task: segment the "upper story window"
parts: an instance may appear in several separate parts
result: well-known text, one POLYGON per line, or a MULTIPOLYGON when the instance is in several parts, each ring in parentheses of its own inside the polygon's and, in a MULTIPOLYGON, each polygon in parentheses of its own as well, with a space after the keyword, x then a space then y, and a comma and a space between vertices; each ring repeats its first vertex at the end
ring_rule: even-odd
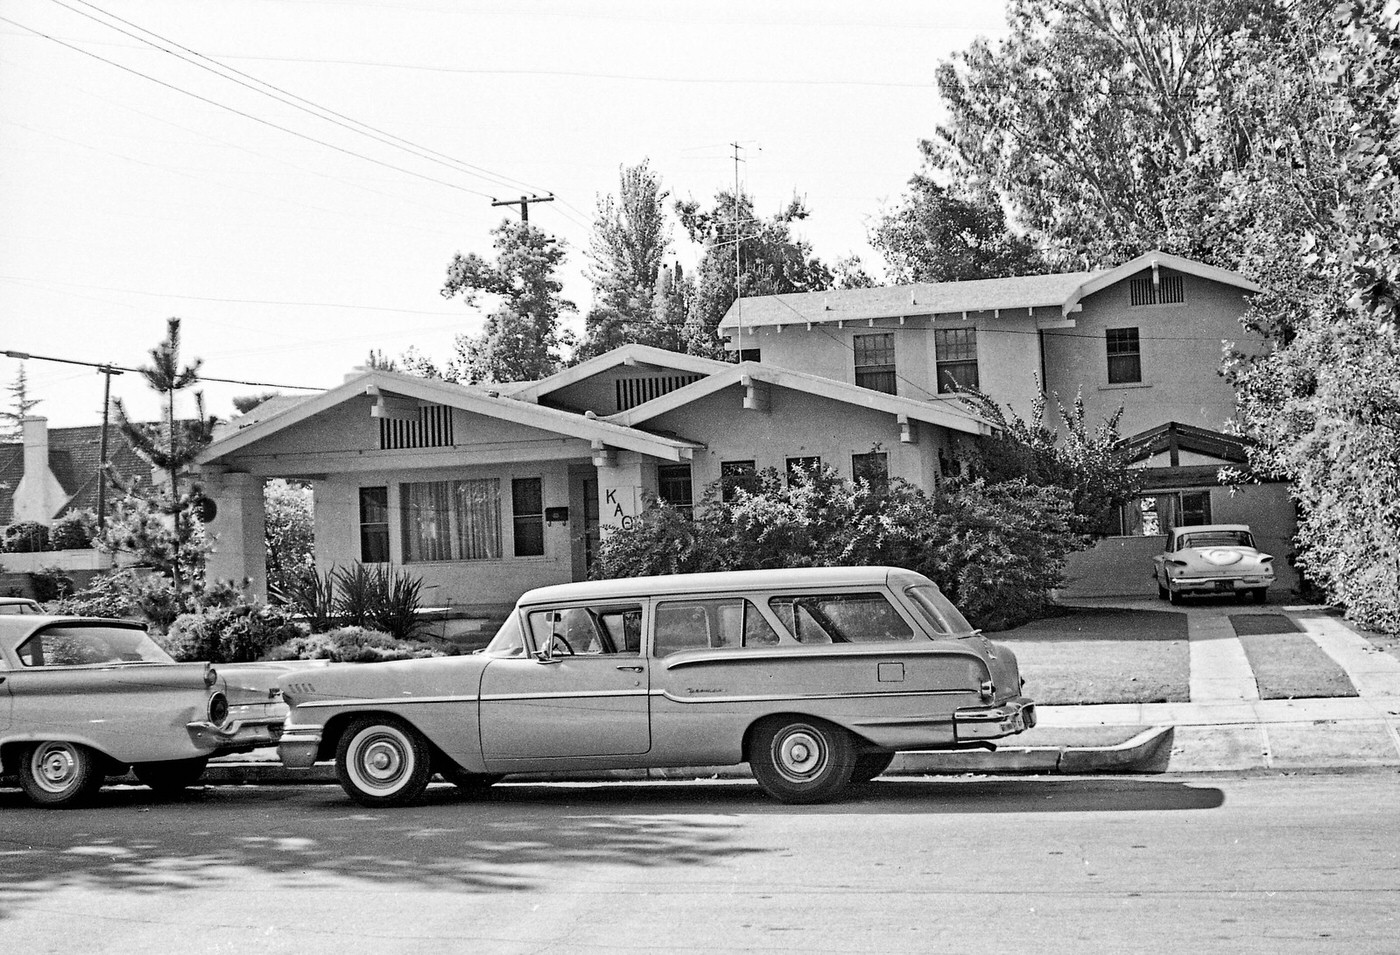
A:
POLYGON ((853 339, 855 378, 855 385, 888 394, 896 394, 895 349, 893 332, 876 334, 855 335, 853 339))
POLYGON ((1142 382, 1140 347, 1138 327, 1106 329, 1106 342, 1108 383, 1113 384, 1142 382))
POLYGON ((743 362, 747 361, 756 362, 761 362, 761 350, 758 348, 741 348, 738 352, 738 361, 743 362))
POLYGON ((947 393, 956 390, 974 390, 980 387, 977 358, 977 340, 975 327, 934 329, 934 338, 937 372, 937 389, 939 393, 947 393))
POLYGON ((1184 303, 1184 283, 1182 275, 1164 274, 1159 270, 1155 280, 1151 271, 1144 272, 1140 276, 1129 280, 1130 306, 1139 306, 1184 303))
POLYGON ((388 486, 370 486, 359 488, 360 554, 361 563, 380 563, 389 561, 389 531, 388 486))
POLYGON ((694 500, 691 468, 689 464, 658 465, 657 473, 658 485, 658 497, 671 505, 686 516, 692 516, 694 500))

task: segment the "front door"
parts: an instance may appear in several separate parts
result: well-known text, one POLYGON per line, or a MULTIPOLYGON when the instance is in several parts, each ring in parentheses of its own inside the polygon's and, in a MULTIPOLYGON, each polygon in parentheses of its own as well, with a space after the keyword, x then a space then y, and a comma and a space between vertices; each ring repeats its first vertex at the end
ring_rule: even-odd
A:
POLYGON ((529 612, 527 627, 536 653, 543 651, 546 661, 535 656, 492 660, 483 672, 480 700, 480 725, 483 753, 487 761, 637 755, 650 751, 648 662, 641 651, 642 606, 633 604, 567 606, 529 612))

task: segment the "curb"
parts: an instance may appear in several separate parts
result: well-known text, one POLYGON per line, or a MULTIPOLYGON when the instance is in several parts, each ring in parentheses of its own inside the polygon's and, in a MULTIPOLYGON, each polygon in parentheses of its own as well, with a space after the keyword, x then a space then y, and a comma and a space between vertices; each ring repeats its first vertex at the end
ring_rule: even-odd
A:
MULTIPOLYGON (((1069 775, 1138 774, 1165 772, 1174 739, 1174 726, 1158 726, 1145 731, 1120 744, 1097 747, 1054 746, 1002 748, 995 751, 901 752, 884 776, 981 774, 1024 775, 1052 774, 1069 775)), ((208 785, 321 785, 338 783, 333 765, 324 762, 305 770, 290 770, 275 762, 230 759, 211 761, 201 781, 208 785)), ((702 778, 751 778, 747 764, 728 766, 690 767, 658 769, 628 769, 562 774, 512 774, 511 780, 526 782, 682 780, 702 778)))

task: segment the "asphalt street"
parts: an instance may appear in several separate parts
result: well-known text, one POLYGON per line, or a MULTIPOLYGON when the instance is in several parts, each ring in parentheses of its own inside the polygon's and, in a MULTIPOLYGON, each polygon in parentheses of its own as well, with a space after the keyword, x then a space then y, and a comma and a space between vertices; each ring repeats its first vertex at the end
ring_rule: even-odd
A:
POLYGON ((1062 952, 1395 952, 1400 949, 1400 776, 1392 769, 1330 775, 1172 775, 1141 777, 884 778, 829 806, 791 807, 773 802, 744 780, 500 785, 478 801, 436 784, 421 807, 389 811, 363 810, 333 786, 207 786, 167 803, 140 787, 108 788, 93 808, 68 811, 31 810, 15 790, 0 791, 0 949, 17 953, 233 952, 376 953, 417 952, 1062 952))

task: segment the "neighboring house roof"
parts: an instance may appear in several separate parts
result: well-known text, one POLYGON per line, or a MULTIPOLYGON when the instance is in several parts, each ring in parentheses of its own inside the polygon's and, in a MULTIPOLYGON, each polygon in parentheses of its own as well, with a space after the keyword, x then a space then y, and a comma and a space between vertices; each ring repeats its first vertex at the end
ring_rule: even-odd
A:
POLYGON ((568 368, 541 380, 492 386, 498 393, 522 400, 536 402, 541 397, 616 367, 623 366, 648 365, 660 368, 707 375, 733 367, 733 363, 670 351, 640 344, 627 344, 568 368))
POLYGON ((1118 444, 1128 452, 1128 461, 1132 463, 1145 461, 1166 452, 1173 459, 1183 450, 1233 463, 1247 463, 1247 442, 1242 438, 1178 422, 1172 421, 1121 439, 1118 444))
POLYGON ((993 429, 991 423, 971 412, 954 398, 940 398, 923 401, 891 395, 847 383, 756 362, 745 362, 737 364, 719 363, 721 370, 705 378, 603 420, 634 426, 722 389, 736 385, 749 386, 756 383, 786 388, 892 414, 898 417, 922 421, 970 434, 990 434, 993 429))
MULTIPOLYGON (((58 517, 70 510, 97 508, 102 426, 92 426, 48 429, 49 469, 69 497, 61 509, 50 517, 58 517)), ((22 441, 0 443, 0 525, 11 523, 14 515, 13 494, 24 474, 24 446, 22 441)), ((108 460, 119 475, 128 482, 139 479, 150 483, 152 466, 137 454, 117 425, 108 425, 108 460)))
POLYGON ((243 425, 218 438, 196 459, 201 465, 209 463, 358 396, 369 394, 417 399, 593 442, 595 446, 633 450, 674 461, 687 460, 700 444, 657 435, 599 419, 523 401, 487 389, 381 370, 368 370, 352 377, 339 387, 276 409, 267 416, 243 425))
POLYGON ((1032 317, 1035 310, 1058 310, 1057 318, 1071 313, 1084 297, 1149 268, 1164 267, 1236 287, 1249 292, 1258 292, 1260 286, 1237 273, 1155 250, 1135 258, 1113 269, 940 283, 919 283, 881 287, 760 296, 736 300, 719 323, 720 335, 737 333, 741 327, 780 326, 1023 309, 1032 317))

